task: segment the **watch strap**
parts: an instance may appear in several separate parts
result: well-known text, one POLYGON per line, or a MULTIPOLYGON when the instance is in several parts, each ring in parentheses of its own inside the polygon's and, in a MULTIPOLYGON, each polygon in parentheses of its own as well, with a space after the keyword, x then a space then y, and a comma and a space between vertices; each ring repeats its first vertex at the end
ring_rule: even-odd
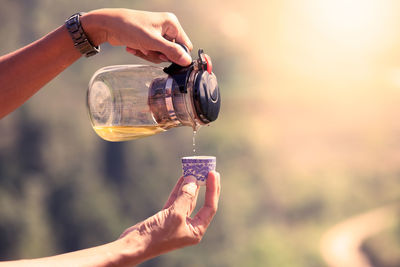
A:
POLYGON ((74 14, 66 20, 65 25, 74 43, 74 45, 78 50, 81 54, 85 55, 85 57, 89 57, 99 53, 100 49, 100 46, 94 46, 90 41, 83 29, 80 22, 80 16, 81 16, 86 13, 81 12, 79 13, 74 14))

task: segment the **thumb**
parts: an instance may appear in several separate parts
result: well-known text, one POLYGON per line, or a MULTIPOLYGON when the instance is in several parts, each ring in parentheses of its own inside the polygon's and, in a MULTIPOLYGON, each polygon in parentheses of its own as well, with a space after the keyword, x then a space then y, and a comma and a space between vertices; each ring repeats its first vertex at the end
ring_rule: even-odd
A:
POLYGON ((160 52, 164 54, 169 60, 179 65, 183 66, 187 66, 191 64, 192 63, 192 59, 189 53, 185 51, 183 47, 180 45, 176 43, 169 41, 166 39, 162 38, 161 43, 162 41, 162 46, 159 48, 160 52))
POLYGON ((173 205, 178 212, 181 212, 186 214, 190 213, 192 205, 196 200, 197 195, 196 193, 198 185, 197 186, 196 178, 192 176, 186 176, 188 177, 184 177, 184 180, 178 193, 178 195, 173 205))

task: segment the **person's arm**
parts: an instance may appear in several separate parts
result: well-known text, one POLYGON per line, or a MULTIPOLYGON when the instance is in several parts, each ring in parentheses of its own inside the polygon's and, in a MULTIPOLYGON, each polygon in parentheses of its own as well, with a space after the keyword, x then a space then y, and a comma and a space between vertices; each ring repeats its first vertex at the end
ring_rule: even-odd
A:
POLYGON ((21 105, 42 87, 75 61, 81 56, 78 50, 74 47, 70 36, 65 27, 62 26, 39 40, 5 56, 0 57, 0 119, 21 105))
POLYGON ((172 250, 199 243, 217 210, 220 191, 220 177, 218 172, 210 172, 207 181, 204 205, 193 218, 189 217, 195 208, 199 190, 194 177, 180 177, 163 209, 153 216, 125 230, 118 240, 101 246, 60 255, 45 258, 7 262, 0 263, 0 267, 21 267, 52 266, 62 267, 66 266, 83 267, 83 266, 100 267, 112 266, 117 267, 134 266, 146 260, 157 256, 172 250))
MULTIPOLYGON (((92 43, 96 46, 108 41, 112 45, 126 46, 128 52, 154 62, 159 62, 169 60, 181 65, 187 65, 191 63, 190 56, 178 45, 174 42, 182 43, 191 50, 192 44, 174 15, 170 13, 158 13, 121 9, 101 9, 84 14, 81 18, 82 26, 92 43)), ((16 51, 0 57, 0 119, 11 112, 22 104, 48 82, 81 57, 64 25, 63 25, 42 38, 16 51)))
POLYGON ((72 266, 77 267, 106 267, 110 266, 119 267, 129 267, 134 266, 144 261, 145 259, 143 255, 144 248, 141 242, 141 237, 138 235, 136 239, 131 243, 127 243, 122 240, 118 240, 101 246, 91 248, 73 252, 49 257, 34 259, 30 259, 14 261, 0 262, 0 267, 68 267, 72 266))

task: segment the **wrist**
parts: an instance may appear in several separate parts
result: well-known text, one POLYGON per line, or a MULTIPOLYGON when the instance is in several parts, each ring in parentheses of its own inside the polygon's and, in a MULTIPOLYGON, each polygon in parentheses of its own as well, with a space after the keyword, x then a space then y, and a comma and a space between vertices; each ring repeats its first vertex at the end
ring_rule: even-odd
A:
POLYGON ((139 264, 144 261, 152 257, 148 254, 149 246, 149 240, 146 235, 142 233, 137 229, 133 229, 127 234, 123 237, 117 240, 119 244, 120 249, 120 258, 123 263, 130 266, 139 264))
POLYGON ((92 11, 88 13, 83 14, 80 18, 82 26, 89 39, 94 46, 98 46, 107 41, 107 22, 106 18, 102 13, 97 10, 96 11, 92 11))

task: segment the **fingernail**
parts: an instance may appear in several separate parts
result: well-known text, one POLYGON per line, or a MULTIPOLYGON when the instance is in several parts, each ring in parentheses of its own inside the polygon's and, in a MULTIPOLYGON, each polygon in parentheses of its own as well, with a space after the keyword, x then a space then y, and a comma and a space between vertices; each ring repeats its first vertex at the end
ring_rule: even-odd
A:
POLYGON ((189 54, 185 52, 184 56, 183 58, 186 64, 184 65, 190 65, 192 62, 192 58, 189 54))

